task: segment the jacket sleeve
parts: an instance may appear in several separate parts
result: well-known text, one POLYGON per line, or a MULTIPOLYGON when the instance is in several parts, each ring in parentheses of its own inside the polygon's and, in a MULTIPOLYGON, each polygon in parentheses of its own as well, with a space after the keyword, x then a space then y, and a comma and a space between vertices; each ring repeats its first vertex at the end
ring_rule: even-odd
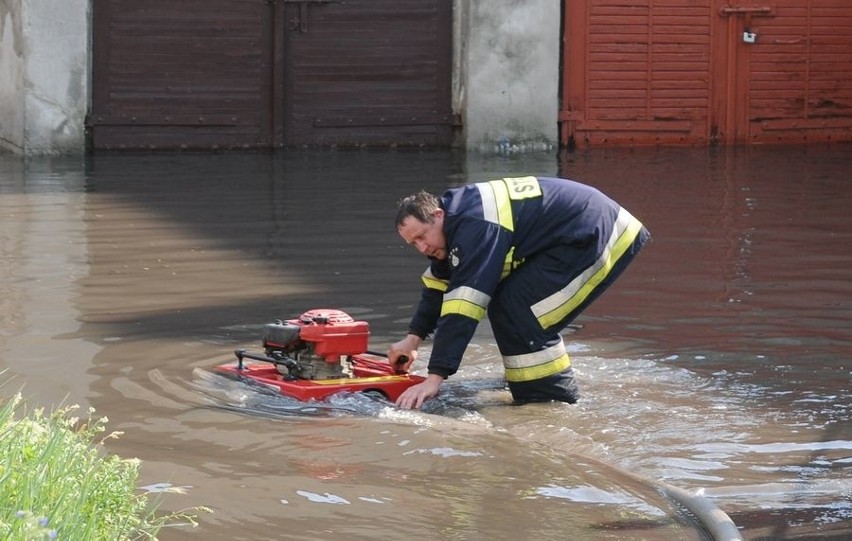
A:
POLYGON ((449 285, 449 267, 446 261, 433 261, 431 265, 426 269, 421 277, 423 284, 421 298, 409 325, 409 333, 414 334, 425 340, 435 329, 440 315, 443 296, 449 285))
POLYGON ((491 296, 499 283, 511 246, 510 234, 499 226, 481 219, 468 218, 461 220, 452 236, 453 240, 449 247, 448 263, 451 271, 451 278, 442 299, 428 369, 429 373, 448 377, 457 371, 466 348, 472 338, 480 320, 485 316, 491 296))

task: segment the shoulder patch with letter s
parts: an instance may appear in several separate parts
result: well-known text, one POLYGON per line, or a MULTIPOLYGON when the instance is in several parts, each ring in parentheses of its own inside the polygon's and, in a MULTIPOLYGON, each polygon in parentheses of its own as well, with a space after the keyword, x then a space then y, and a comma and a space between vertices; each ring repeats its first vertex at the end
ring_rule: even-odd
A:
POLYGON ((507 186, 509 198, 513 200, 518 200, 537 197, 542 195, 540 186, 537 178, 533 176, 528 176, 524 177, 506 178, 503 179, 507 186))

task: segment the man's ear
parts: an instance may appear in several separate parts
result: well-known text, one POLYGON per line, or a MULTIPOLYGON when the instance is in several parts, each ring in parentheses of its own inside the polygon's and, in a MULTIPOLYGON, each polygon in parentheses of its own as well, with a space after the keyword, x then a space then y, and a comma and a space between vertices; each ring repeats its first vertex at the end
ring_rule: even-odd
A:
POLYGON ((445 215, 445 211, 441 208, 437 208, 437 209, 433 211, 432 215, 433 219, 442 220, 444 220, 443 219, 445 215))

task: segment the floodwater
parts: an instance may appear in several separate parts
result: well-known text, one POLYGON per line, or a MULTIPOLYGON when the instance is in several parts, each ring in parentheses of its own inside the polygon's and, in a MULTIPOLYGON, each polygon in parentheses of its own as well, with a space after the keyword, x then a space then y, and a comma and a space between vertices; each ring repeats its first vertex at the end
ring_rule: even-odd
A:
POLYGON ((65 402, 93 408, 124 435, 105 444, 109 452, 142 459, 140 490, 150 491, 165 511, 207 505, 198 528, 172 527, 162 532, 162 539, 448 539, 712 539, 704 523, 660 491, 659 481, 700 496, 726 513, 745 539, 839 539, 852 537, 852 384, 852 146, 717 149, 617 149, 502 156, 465 155, 448 151, 361 150, 291 151, 262 154, 100 155, 84 158, 0 158, 0 364, 8 393, 20 387, 31 403, 49 406, 65 402), (619 201, 648 226, 654 238, 617 283, 565 333, 583 395, 581 403, 513 406, 502 386, 500 360, 484 321, 461 368, 423 412, 403 412, 366 396, 340 396, 324 404, 304 404, 213 375, 212 367, 232 360, 235 348, 259 349, 263 324, 314 308, 339 308, 371 325, 370 349, 382 351, 405 332, 426 260, 404 245, 392 226, 396 199, 422 188, 438 192, 451 185, 526 174, 561 175, 595 185, 619 201))

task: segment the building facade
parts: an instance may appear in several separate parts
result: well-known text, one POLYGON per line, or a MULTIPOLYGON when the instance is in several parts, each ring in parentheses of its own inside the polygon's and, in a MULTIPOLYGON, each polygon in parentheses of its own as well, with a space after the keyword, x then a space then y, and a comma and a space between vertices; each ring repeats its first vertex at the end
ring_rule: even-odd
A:
POLYGON ((852 4, 843 0, 775 0, 771 2, 711 0, 305 0, 0 0, 0 147, 20 154, 57 154, 114 149, 225 149, 315 146, 453 146, 482 151, 542 150, 563 146, 677 144, 699 145, 852 141, 852 4))

